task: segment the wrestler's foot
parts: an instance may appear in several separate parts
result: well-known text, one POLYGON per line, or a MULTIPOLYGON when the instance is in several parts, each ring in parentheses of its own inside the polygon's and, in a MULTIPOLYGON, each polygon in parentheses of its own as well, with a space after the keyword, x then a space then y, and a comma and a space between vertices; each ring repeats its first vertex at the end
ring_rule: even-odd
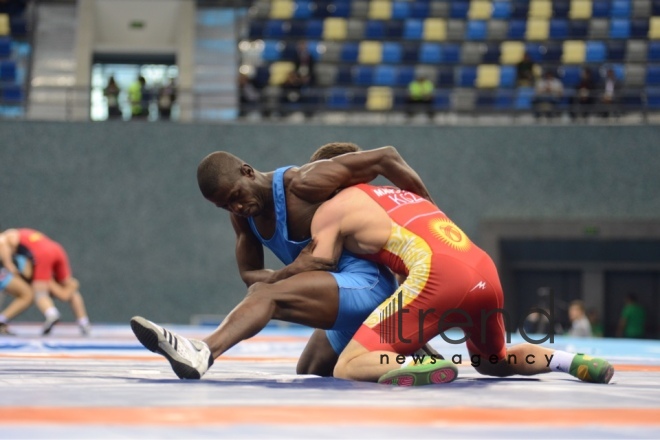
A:
POLYGON ((570 366, 569 373, 573 376, 581 380, 586 382, 607 384, 609 383, 614 373, 614 369, 611 364, 605 360, 600 358, 593 358, 587 355, 581 354, 576 354, 570 366))
POLYGON ((56 314, 46 318, 43 325, 42 330, 42 335, 46 335, 50 334, 51 331, 55 324, 57 324, 60 320, 60 314, 58 313, 56 314))
POLYGON ((399 386, 416 386, 449 383, 456 379, 458 370, 453 362, 445 360, 435 360, 435 363, 427 362, 423 362, 419 364, 410 365, 388 372, 379 378, 378 383, 399 386))
POLYGON ((0 323, 0 335, 3 336, 16 336, 16 334, 10 331, 7 324, 5 323, 0 323))
POLYGON ((176 375, 182 379, 200 379, 214 361, 208 345, 202 341, 186 338, 176 334, 141 317, 137 316, 131 319, 131 327, 138 340, 150 351, 163 355, 170 363, 176 375))

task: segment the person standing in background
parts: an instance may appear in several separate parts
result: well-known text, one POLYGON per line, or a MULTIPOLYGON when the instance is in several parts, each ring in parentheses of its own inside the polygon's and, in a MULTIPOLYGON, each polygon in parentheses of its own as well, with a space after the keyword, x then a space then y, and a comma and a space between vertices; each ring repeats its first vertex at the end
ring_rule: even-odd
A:
POLYGON ((592 337, 592 332, 591 325, 586 315, 584 303, 579 300, 571 302, 568 310, 569 318, 571 322, 571 327, 568 333, 570 336, 579 337, 592 337))
POLYGON ((119 97, 121 90, 117 84, 114 76, 110 76, 108 83, 104 91, 104 95, 106 98, 107 105, 108 119, 120 119, 122 116, 122 112, 119 106, 119 97))
POLYGON ((645 335, 645 325, 646 313, 644 309, 637 301, 636 295, 633 293, 626 294, 625 304, 622 310, 617 332, 617 337, 630 338, 643 338, 645 335))

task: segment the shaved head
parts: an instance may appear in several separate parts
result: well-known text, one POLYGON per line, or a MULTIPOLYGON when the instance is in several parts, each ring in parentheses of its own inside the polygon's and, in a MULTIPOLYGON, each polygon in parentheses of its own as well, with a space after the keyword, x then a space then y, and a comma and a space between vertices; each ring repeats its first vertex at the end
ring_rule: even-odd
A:
POLYGON ((241 167, 246 163, 239 158, 229 153, 223 151, 219 151, 210 154, 203 159, 200 163, 197 170, 197 179, 200 190, 205 198, 209 199, 221 189, 226 189, 238 179, 241 175, 241 167))

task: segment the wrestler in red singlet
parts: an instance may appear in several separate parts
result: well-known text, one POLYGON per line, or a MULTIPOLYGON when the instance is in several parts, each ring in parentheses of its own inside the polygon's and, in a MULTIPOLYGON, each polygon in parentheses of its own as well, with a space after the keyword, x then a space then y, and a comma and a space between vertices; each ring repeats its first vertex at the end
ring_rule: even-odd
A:
POLYGON ((389 187, 378 187, 363 184, 356 186, 366 193, 384 209, 393 221, 391 235, 380 252, 365 257, 386 265, 396 272, 407 275, 407 279, 392 296, 382 303, 366 320, 355 335, 355 339, 371 351, 384 350, 411 354, 442 331, 460 324, 465 332, 470 353, 486 356, 497 355, 500 360, 506 356, 505 335, 502 314, 495 311, 503 308, 503 294, 496 268, 490 257, 473 243, 443 212, 427 200, 412 193, 389 187), (400 296, 403 304, 397 303, 400 296))
POLYGON ((70 277, 71 273, 67 254, 60 244, 52 240, 40 232, 32 229, 23 228, 18 229, 20 245, 29 251, 29 257, 33 260, 34 270, 32 281, 49 281, 53 278, 60 283, 70 277))

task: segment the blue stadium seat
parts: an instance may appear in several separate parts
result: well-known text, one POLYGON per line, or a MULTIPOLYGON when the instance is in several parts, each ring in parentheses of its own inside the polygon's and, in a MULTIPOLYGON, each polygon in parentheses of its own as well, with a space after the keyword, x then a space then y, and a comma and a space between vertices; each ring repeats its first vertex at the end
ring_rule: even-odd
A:
POLYGON ((440 44, 425 42, 421 44, 419 52, 419 62, 425 64, 437 64, 443 62, 442 48, 440 44))
POLYGON ((7 103, 14 104, 22 102, 24 99, 22 88, 18 85, 10 85, 2 87, 2 100, 7 103))
POLYGON ((622 41, 617 41, 613 40, 607 42, 607 46, 608 60, 611 61, 624 61, 626 53, 626 43, 622 41))
POLYGON ((401 63, 403 54, 403 50, 400 43, 396 42, 391 42, 387 41, 382 43, 382 62, 390 64, 397 64, 401 63))
POLYGON ((541 51, 544 51, 543 56, 543 62, 557 62, 561 61, 562 56, 563 52, 563 44, 560 42, 550 42, 543 43, 541 51))
POLYGON ((552 19, 550 22, 549 37, 552 39, 564 39, 568 38, 569 30, 569 21, 566 19, 552 19))
POLYGON ((603 62, 606 60, 607 52, 606 47, 604 43, 600 41, 586 41, 586 49, 585 62, 603 62))
POLYGON ((364 35, 366 39, 380 40, 384 38, 385 34, 385 26, 384 21, 378 20, 367 20, 365 24, 365 31, 364 35))
POLYGON ((660 88, 656 87, 649 87, 645 89, 647 103, 648 107, 652 109, 656 109, 660 108, 660 88))
POLYGON ((462 66, 457 68, 457 78, 456 85, 459 87, 474 87, 475 82, 477 73, 477 68, 474 66, 462 66))
POLYGON ((305 0, 296 0, 294 8, 293 17, 291 18, 304 20, 309 19, 312 15, 312 6, 313 6, 312 2, 305 0))
POLYGON ((416 1, 410 4, 410 13, 409 15, 411 18, 424 19, 428 17, 430 12, 430 8, 428 2, 424 1, 416 1))
POLYGON ((419 47, 419 43, 405 42, 401 44, 403 49, 402 61, 405 63, 416 63, 418 59, 419 47))
POLYGON ((589 20, 570 20, 569 22, 568 39, 583 39, 587 38, 589 29, 589 20))
POLYGON ((445 63, 460 63, 460 51, 461 49, 459 44, 450 43, 450 44, 443 44, 444 60, 445 63))
POLYGON ((264 22, 259 20, 254 20, 250 22, 248 32, 248 37, 252 40, 260 39, 263 38, 263 34, 264 22))
POLYGON ((433 109, 437 111, 445 111, 450 109, 451 103, 450 95, 450 91, 446 90, 436 90, 434 96, 433 105, 433 109))
POLYGON ((649 20, 645 19, 631 19, 630 37, 635 38, 645 39, 648 37, 649 27, 649 20))
POLYGON ((497 0, 492 3, 492 10, 491 19, 509 19, 511 14, 511 1, 499 1, 497 0))
POLYGON ((533 43, 529 42, 525 44, 525 52, 529 54, 533 61, 537 63, 541 63, 544 59, 545 49, 541 43, 533 43))
POLYGON ((646 82, 646 86, 660 86, 660 65, 650 65, 647 67, 646 82))
POLYGON ((437 73, 435 83, 437 87, 444 88, 454 88, 454 69, 450 68, 440 68, 437 73))
POLYGON ((285 44, 281 54, 281 60, 291 61, 295 60, 295 59, 297 55, 297 43, 295 42, 290 42, 285 44))
POLYGON ((660 61, 660 41, 649 41, 648 48, 648 54, 647 59, 651 62, 656 61, 660 61))
POLYGON ((7 58, 11 56, 12 51, 11 46, 11 41, 13 41, 9 38, 0 38, 0 59, 7 58))
POLYGON ((307 43, 307 47, 311 57, 313 60, 318 61, 320 57, 319 46, 320 45, 319 41, 308 41, 307 43))
POLYGON ((339 0, 331 3, 323 7, 327 12, 322 17, 328 16, 333 17, 348 18, 350 15, 350 9, 351 1, 347 0, 345 1, 339 0))
POLYGON ((340 110, 345 110, 349 108, 351 103, 350 94, 349 90, 345 88, 338 87, 334 87, 327 90, 326 100, 326 104, 328 108, 340 110))
POLYGON ((375 67, 373 77, 373 84, 380 86, 395 86, 397 77, 397 68, 393 66, 387 65, 380 65, 375 67))
POLYGON ((467 22, 466 35, 466 40, 483 40, 486 38, 487 28, 487 22, 484 20, 470 20, 467 22))
POLYGON ((323 22, 320 20, 306 20, 306 26, 305 37, 312 39, 321 39, 323 32, 323 22))
POLYGON ((257 66, 253 80, 255 87, 260 88, 265 87, 269 82, 270 77, 270 73, 269 66, 257 66))
POLYGON ((619 95, 617 99, 619 104, 620 105, 625 108, 630 108, 637 109, 641 108, 644 104, 641 94, 632 92, 634 93, 627 93, 619 95))
POLYGON ((527 19, 528 15, 529 7, 529 0, 513 0, 511 6, 511 18, 516 19, 527 19))
POLYGON ((337 85, 352 85, 353 81, 352 71, 350 66, 339 66, 338 68, 336 81, 337 85))
POLYGON ((396 82, 396 86, 408 86, 410 82, 414 79, 415 75, 415 70, 413 66, 402 66, 398 68, 396 82))
POLYGON ((524 39, 525 37, 527 22, 527 20, 513 19, 509 23, 509 27, 507 35, 507 38, 515 40, 524 39))
POLYGON ((485 64, 499 64, 501 54, 500 43, 486 43, 486 49, 483 54, 481 62, 485 64))
POLYGON ((18 16, 14 15, 10 17, 10 32, 13 37, 23 37, 27 36, 28 32, 27 27, 27 19, 23 16, 18 16))
POLYGON ((352 42, 348 42, 343 44, 341 49, 340 56, 340 60, 343 62, 352 62, 352 63, 356 62, 358 57, 359 51, 359 47, 358 43, 352 42))
POLYGON ((631 25, 630 20, 626 19, 619 19, 612 19, 610 22, 610 38, 619 39, 627 39, 630 37, 631 25))
POLYGON ((513 108, 514 100, 514 92, 515 91, 511 90, 500 89, 495 92, 494 103, 494 108, 502 110, 508 110, 513 108))
POLYGON ((285 37, 286 33, 283 20, 267 20, 264 27, 263 34, 264 38, 270 38, 275 39, 285 37))
POLYGON ((556 0, 552 2, 552 10, 553 8, 552 16, 557 19, 564 18, 568 18, 570 10, 570 1, 562 0, 556 1, 556 0))
POLYGON ((478 91, 475 102, 475 108, 481 110, 490 110, 494 108, 495 102, 495 94, 491 91, 478 91))
POLYGON ((272 40, 264 40, 264 48, 262 54, 262 60, 269 62, 277 61, 281 60, 282 54, 282 50, 284 45, 278 41, 272 40))
POLYGON ((626 18, 630 17, 631 9, 631 4, 630 0, 613 0, 611 4, 610 13, 611 18, 626 18))
POLYGON ((660 0, 652 0, 652 16, 660 16, 660 0))
POLYGON ((516 66, 508 65, 500 66, 500 82, 499 86, 502 88, 511 88, 515 87, 517 78, 517 73, 516 66))
POLYGON ((610 16, 610 4, 611 4, 609 0, 594 0, 592 3, 592 18, 605 18, 610 16))
POLYGON ((514 108, 520 110, 530 110, 532 107, 532 101, 534 97, 534 89, 531 87, 522 87, 517 89, 514 104, 514 108))
POLYGON ((416 19, 409 19, 404 21, 403 38, 410 40, 421 40, 423 33, 423 21, 416 19))
POLYGON ((392 13, 391 18, 394 20, 404 20, 410 16, 410 3, 403 1, 394 1, 392 4, 392 13))
MULTIPOLYGON (((338 17, 344 15, 334 15, 334 13, 338 11, 337 4, 328 2, 327 0, 318 0, 314 2, 312 11, 312 15, 314 18, 323 19, 329 16, 333 16, 338 17)), ((350 14, 350 9, 347 13, 350 14)), ((343 17, 347 17, 347 15, 343 17)))
POLYGON ((373 85, 374 71, 374 67, 370 66, 362 66, 358 65, 353 67, 353 83, 358 86, 369 86, 373 85))
POLYGON ((461 19, 466 19, 469 9, 469 1, 452 1, 450 5, 450 18, 461 19))
POLYGON ((294 20, 289 22, 290 28, 287 35, 292 38, 302 39, 306 36, 307 28, 307 20, 294 20))
POLYGON ((385 37, 388 39, 400 39, 403 34, 404 25, 404 21, 391 20, 385 23, 385 37))
POLYGON ((559 79, 563 82, 564 87, 569 88, 575 88, 579 83, 581 79, 581 75, 582 67, 573 65, 564 65, 559 70, 559 79))

